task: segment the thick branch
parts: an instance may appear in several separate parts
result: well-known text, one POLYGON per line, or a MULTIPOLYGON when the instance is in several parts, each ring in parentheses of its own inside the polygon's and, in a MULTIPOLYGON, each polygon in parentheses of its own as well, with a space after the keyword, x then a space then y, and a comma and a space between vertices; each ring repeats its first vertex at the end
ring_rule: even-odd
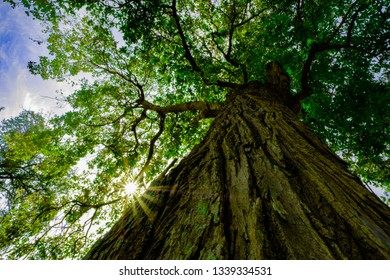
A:
POLYGON ((309 78, 310 70, 311 66, 315 59, 316 54, 323 51, 338 50, 346 48, 351 49, 370 54, 373 56, 378 54, 372 53, 359 46, 351 45, 352 33, 353 28, 356 20, 360 12, 367 8, 369 6, 364 4, 360 6, 353 14, 350 22, 347 29, 347 35, 344 43, 332 44, 331 42, 339 32, 342 26, 344 25, 348 15, 354 7, 359 1, 355 1, 355 2, 351 4, 348 10, 344 15, 340 23, 329 38, 325 42, 321 43, 314 43, 312 44, 307 58, 304 65, 302 73, 301 82, 302 92, 294 98, 296 102, 298 102, 308 97, 313 93, 309 86, 309 78))
POLYGON ((316 54, 322 51, 331 50, 335 50, 349 47, 345 44, 331 45, 332 44, 322 43, 324 44, 313 43, 311 46, 308 56, 306 60, 302 71, 301 82, 302 92, 298 95, 295 98, 297 102, 302 100, 308 97, 312 94, 312 90, 310 89, 309 82, 309 77, 311 66, 315 59, 316 54))
POLYGON ((311 94, 311 91, 309 87, 309 74, 311 66, 314 60, 315 56, 318 51, 318 49, 319 45, 317 43, 313 43, 310 50, 307 58, 304 65, 302 73, 301 80, 302 93, 298 95, 298 100, 302 100, 307 97, 311 94))
POLYGON ((219 112, 219 111, 212 110, 210 111, 206 111, 202 112, 193 119, 190 121, 190 125, 192 125, 203 119, 208 118, 215 118, 219 112))
POLYGON ((231 58, 232 46, 233 37, 235 29, 234 23, 236 19, 237 15, 234 3, 233 6, 233 16, 230 22, 231 24, 229 32, 228 45, 228 49, 226 54, 225 57, 227 61, 236 67, 239 67, 239 63, 233 59, 231 58))
POLYGON ((177 13, 176 0, 173 0, 172 7, 172 16, 175 21, 176 25, 185 53, 185 57, 188 61, 192 67, 193 71, 197 72, 202 73, 202 71, 198 66, 194 58, 191 53, 190 49, 187 43, 180 21, 179 17, 177 13))
POLYGON ((185 103, 178 104, 164 107, 156 105, 153 104, 145 100, 140 103, 141 104, 143 108, 152 110, 163 114, 174 113, 178 113, 188 111, 218 111, 222 109, 223 105, 216 103, 211 103, 200 101, 196 101, 185 103))

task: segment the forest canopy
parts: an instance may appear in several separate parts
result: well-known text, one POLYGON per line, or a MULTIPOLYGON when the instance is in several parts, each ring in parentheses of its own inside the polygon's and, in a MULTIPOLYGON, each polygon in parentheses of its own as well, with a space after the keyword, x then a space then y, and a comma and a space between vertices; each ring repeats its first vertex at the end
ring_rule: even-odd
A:
POLYGON ((276 60, 288 74, 298 117, 349 164, 349 168, 364 181, 390 192, 390 83, 390 27, 389 2, 384 0, 326 1, 311 0, 257 1, 236 0, 226 1, 209 0, 187 1, 182 0, 42 1, 7 1, 13 6, 24 6, 26 13, 43 23, 47 47, 50 54, 28 64, 31 73, 49 79, 70 82, 74 87, 74 93, 57 97, 71 106, 69 112, 49 118, 33 111, 24 111, 18 116, 2 121, 0 127, 0 248, 2 258, 54 259, 81 258, 94 240, 111 226, 135 197, 124 192, 128 183, 136 183, 140 192, 187 154, 206 134, 213 119, 223 107, 229 93, 236 88, 251 81, 266 81, 266 64, 276 60))

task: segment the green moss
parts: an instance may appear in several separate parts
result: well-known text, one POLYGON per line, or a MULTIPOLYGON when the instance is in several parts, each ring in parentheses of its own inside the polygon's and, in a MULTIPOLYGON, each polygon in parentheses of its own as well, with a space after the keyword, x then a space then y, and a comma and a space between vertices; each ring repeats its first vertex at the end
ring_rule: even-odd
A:
POLYGON ((200 203, 199 203, 197 208, 198 208, 199 213, 204 216, 208 214, 209 212, 208 202, 202 202, 200 203))

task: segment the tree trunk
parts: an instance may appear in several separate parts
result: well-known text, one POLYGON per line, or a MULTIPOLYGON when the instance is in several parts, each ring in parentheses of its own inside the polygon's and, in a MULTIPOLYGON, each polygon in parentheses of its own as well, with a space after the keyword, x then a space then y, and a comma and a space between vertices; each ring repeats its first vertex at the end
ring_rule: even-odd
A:
POLYGON ((360 181, 348 171, 345 163, 328 149, 295 115, 286 105, 286 98, 275 98, 281 94, 275 87, 254 82, 238 89, 230 95, 224 110, 217 116, 206 138, 164 178, 160 185, 150 187, 123 215, 111 230, 95 244, 86 257, 90 259, 390 259, 390 209, 372 193, 366 189, 360 181))

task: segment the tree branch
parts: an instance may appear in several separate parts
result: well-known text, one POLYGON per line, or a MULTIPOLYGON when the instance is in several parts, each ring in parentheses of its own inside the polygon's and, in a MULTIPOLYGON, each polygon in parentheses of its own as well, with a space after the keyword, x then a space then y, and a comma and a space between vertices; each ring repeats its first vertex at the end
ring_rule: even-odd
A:
POLYGON ((184 33, 177 10, 176 0, 173 0, 172 5, 170 8, 172 12, 171 11, 171 16, 172 16, 175 22, 178 32, 184 51, 184 55, 187 60, 190 64, 193 71, 199 73, 202 79, 205 83, 207 85, 216 85, 222 87, 235 88, 239 85, 231 82, 219 81, 219 80, 214 83, 211 82, 206 79, 204 71, 199 67, 195 60, 195 59, 192 54, 184 33))
MULTIPOLYGON (((149 152, 145 163, 139 174, 135 177, 136 181, 142 181, 143 174, 145 173, 149 166, 153 156, 155 144, 156 142, 163 132, 165 124, 165 115, 169 113, 178 113, 188 111, 200 111, 205 114, 211 114, 212 111, 216 115, 223 107, 223 105, 216 103, 210 103, 199 101, 178 104, 164 107, 152 104, 152 103, 146 100, 140 100, 139 103, 144 109, 143 115, 138 119, 138 122, 135 122, 132 129, 136 135, 135 129, 137 125, 140 121, 146 117, 146 111, 149 110, 155 111, 159 114, 160 118, 159 130, 151 140, 149 146, 149 152)), ((138 141, 136 137, 136 142, 138 146, 138 141)))
POLYGON ((231 44, 232 32, 229 32, 229 40, 228 53, 226 53, 218 43, 215 38, 215 35, 218 35, 218 32, 214 32, 210 35, 212 35, 212 39, 215 44, 217 48, 222 54, 226 61, 228 62, 235 67, 237 67, 237 69, 240 65, 240 63, 239 63, 230 57, 231 51, 231 44))
POLYGON ((220 111, 223 107, 224 106, 218 103, 211 103, 200 101, 196 101, 178 104, 164 107, 156 105, 153 104, 145 100, 140 102, 140 104, 144 109, 151 110, 155 111, 162 114, 175 113, 179 113, 187 111, 220 111))
POLYGON ((303 7, 303 0, 298 0, 297 3, 297 19, 300 24, 304 23, 303 22, 303 17, 302 13, 303 7))
POLYGON ((147 117, 146 112, 148 110, 144 109, 141 114, 134 122, 131 129, 133 132, 136 144, 135 145, 133 148, 133 152, 137 152, 136 151, 139 145, 139 142, 137 133, 136 129, 139 123, 145 119, 147 117))
POLYGON ((213 110, 209 110, 211 111, 204 111, 202 112, 190 121, 190 125, 192 125, 203 119, 208 118, 215 118, 217 115, 219 111, 213 110))
POLYGON ((75 200, 69 201, 72 203, 73 203, 78 206, 82 208, 91 208, 98 209, 104 206, 113 204, 123 199, 121 198, 120 198, 110 201, 98 204, 91 204, 85 203, 81 201, 77 200, 75 200))
POLYGON ((351 45, 352 33, 353 28, 356 20, 360 12, 367 8, 369 6, 366 4, 362 4, 353 14, 350 22, 347 29, 347 35, 344 43, 340 44, 331 44, 331 42, 336 36, 339 32, 342 26, 344 25, 348 15, 354 7, 358 2, 358 0, 351 4, 348 10, 344 15, 340 23, 329 38, 325 42, 319 43, 313 43, 310 48, 309 53, 304 65, 302 72, 301 82, 302 92, 293 98, 295 102, 299 102, 304 99, 308 97, 313 93, 309 86, 309 80, 310 70, 311 66, 315 59, 316 54, 323 51, 335 50, 346 49, 346 48, 355 50, 366 53, 373 56, 378 54, 370 52, 359 46, 351 45))
POLYGON ((224 36, 227 34, 222 34, 218 31, 218 27, 211 19, 211 22, 217 30, 216 32, 211 33, 213 42, 214 42, 217 48, 222 54, 226 61, 236 68, 240 68, 242 72, 243 76, 244 83, 247 83, 248 79, 248 76, 245 65, 232 58, 231 56, 233 48, 233 38, 235 30, 239 27, 244 25, 261 14, 269 8, 263 9, 257 13, 242 21, 236 24, 234 23, 237 17, 237 14, 233 5, 233 9, 234 9, 232 18, 229 17, 230 21, 230 26, 228 36, 228 48, 226 53, 221 46, 220 46, 215 38, 216 35, 220 37, 220 36, 224 36))
POLYGON ((259 16, 268 9, 270 8, 265 8, 261 10, 258 13, 254 14, 245 20, 244 20, 239 23, 233 26, 236 28, 244 25, 249 22, 253 19, 259 16))
POLYGON ((149 152, 145 163, 143 167, 139 173, 135 178, 135 180, 139 182, 143 177, 144 174, 148 168, 152 159, 154 152, 155 144, 159 137, 160 137, 164 130, 165 124, 165 114, 159 112, 160 118, 159 130, 158 131, 151 140, 149 146, 149 152))
POLYGON ((177 13, 177 9, 176 0, 173 0, 172 7, 171 6, 172 12, 172 16, 176 24, 177 29, 184 49, 185 54, 185 58, 187 59, 191 66, 193 70, 193 71, 197 72, 202 73, 202 71, 198 66, 194 58, 191 53, 190 49, 187 43, 180 21, 179 17, 177 13))
POLYGON ((343 16, 339 24, 334 30, 332 34, 325 43, 325 44, 329 44, 335 37, 339 32, 341 28, 344 24, 348 16, 348 15, 354 7, 357 4, 359 0, 357 0, 351 4, 347 11, 343 16))
POLYGON ((126 107, 128 108, 125 108, 124 112, 116 118, 114 120, 103 123, 95 124, 90 124, 92 123, 85 124, 86 126, 95 127, 100 127, 110 125, 115 123, 119 121, 125 117, 129 112, 132 108, 126 107))
POLYGON ((107 64, 105 67, 91 61, 88 62, 92 64, 92 65, 112 75, 115 75, 119 77, 128 82, 134 86, 139 90, 139 94, 141 98, 144 97, 143 87, 142 86, 137 80, 134 76, 133 78, 128 77, 122 73, 119 72, 110 68, 111 67, 107 64))
POLYGON ((355 24, 355 22, 360 12, 364 10, 364 9, 368 7, 368 5, 364 4, 358 8, 352 16, 351 19, 351 21, 348 27, 347 31, 346 44, 349 45, 350 45, 352 36, 352 31, 355 24))

